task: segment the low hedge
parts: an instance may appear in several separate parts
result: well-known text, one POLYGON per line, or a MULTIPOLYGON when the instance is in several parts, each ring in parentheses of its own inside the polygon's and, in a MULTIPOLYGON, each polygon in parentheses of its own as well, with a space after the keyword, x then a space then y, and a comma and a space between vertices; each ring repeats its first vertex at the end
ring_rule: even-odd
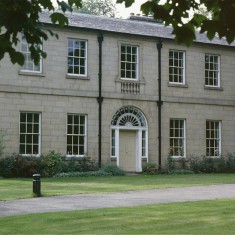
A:
POLYGON ((170 156, 168 157, 167 162, 167 171, 169 172, 173 172, 179 170, 187 170, 191 171, 195 173, 234 173, 235 171, 235 153, 229 153, 223 156, 214 157, 200 156, 192 156, 185 158, 174 158, 170 156))
POLYGON ((79 158, 72 158, 66 159, 66 157, 54 151, 49 151, 49 153, 45 155, 40 157, 30 156, 21 156, 18 154, 13 154, 5 156, 0 158, 0 176, 7 178, 14 177, 32 177, 33 174, 38 173, 46 177, 51 177, 59 173, 63 172, 67 173, 68 172, 81 172, 94 171, 98 170, 98 165, 95 160, 89 157, 79 158))

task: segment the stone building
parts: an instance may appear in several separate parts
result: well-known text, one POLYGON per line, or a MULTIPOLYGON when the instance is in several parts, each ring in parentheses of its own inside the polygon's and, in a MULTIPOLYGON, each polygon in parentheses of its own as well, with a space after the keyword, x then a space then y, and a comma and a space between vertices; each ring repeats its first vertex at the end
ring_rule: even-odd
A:
POLYGON ((128 171, 141 172, 143 162, 151 162, 164 165, 169 154, 175 157, 186 157, 192 154, 214 157, 235 151, 235 44, 229 45, 223 40, 215 39, 211 42, 203 35, 199 35, 191 47, 176 44, 169 28, 148 18, 133 16, 129 19, 119 19, 81 14, 68 14, 70 26, 64 28, 54 27, 50 22, 48 13, 44 12, 41 17, 42 27, 51 29, 59 35, 59 40, 52 37, 42 45, 47 54, 47 58, 42 60, 39 65, 35 65, 30 58, 27 44, 23 35, 20 35, 21 44, 19 48, 26 56, 25 66, 12 65, 7 57, 0 62, 0 130, 7 130, 6 141, 6 152, 39 156, 46 153, 50 150, 54 150, 70 157, 74 156, 79 157, 89 156, 95 158, 100 165, 114 163, 128 171))

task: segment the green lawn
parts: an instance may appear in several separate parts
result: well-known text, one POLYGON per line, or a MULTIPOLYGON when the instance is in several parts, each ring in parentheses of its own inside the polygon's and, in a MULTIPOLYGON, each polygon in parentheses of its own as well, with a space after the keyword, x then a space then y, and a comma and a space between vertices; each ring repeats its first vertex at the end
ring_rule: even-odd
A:
POLYGON ((58 213, 48 213, 8 217, 0 217, 0 234, 85 234, 182 234, 230 234, 234 234, 235 230, 235 199, 231 200, 220 200, 204 201, 180 203, 175 203, 146 206, 134 207, 90 210, 58 213))
MULTIPOLYGON (((98 177, 88 177, 66 178, 41 178, 41 185, 43 196, 66 195, 90 193, 107 193, 132 190, 152 189, 161 188, 178 187, 187 186, 202 185, 235 183, 235 174, 189 174, 187 175, 136 175, 132 176, 98 177)), ((11 200, 15 199, 28 198, 32 197, 32 179, 0 179, 0 200, 11 200)))

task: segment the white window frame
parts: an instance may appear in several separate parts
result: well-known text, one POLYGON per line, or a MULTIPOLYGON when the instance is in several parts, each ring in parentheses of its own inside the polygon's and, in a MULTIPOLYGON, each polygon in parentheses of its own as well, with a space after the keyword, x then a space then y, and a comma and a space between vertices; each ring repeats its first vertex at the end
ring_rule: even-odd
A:
MULTIPOLYGON (((21 68, 20 71, 22 72, 40 74, 42 73, 42 58, 40 55, 40 60, 37 66, 31 58, 31 53, 29 47, 31 46, 27 42, 24 35, 22 33, 21 38, 21 52, 24 56, 25 59, 24 64, 21 68), (31 64, 32 68, 33 69, 29 69, 29 63, 31 64), (37 67, 39 67, 39 70, 36 70, 37 67)), ((40 48, 42 49, 42 47, 40 44, 40 48)))
MULTIPOLYGON (((87 115, 85 114, 73 113, 69 113, 67 114, 66 129, 66 149, 67 157, 83 157, 87 156, 87 115), (79 116, 78 117, 80 121, 80 117, 84 117, 85 118, 85 122, 84 126, 85 130, 84 129, 84 134, 79 133, 80 123, 79 123, 77 127, 78 127, 78 133, 69 133, 67 132, 69 131, 68 126, 71 125, 74 132, 74 126, 75 126, 74 122, 70 124, 68 122, 69 115, 72 115, 73 117, 73 122, 75 116, 79 116), (69 147, 68 140, 69 136, 76 137, 78 138, 78 140, 76 144, 78 147, 78 149, 77 154, 74 154, 73 149, 70 153, 68 150, 68 145, 69 147), (84 150, 83 154, 80 154, 79 151, 79 137, 83 137, 84 139, 84 150)), ((72 148, 72 150, 75 144, 76 143, 73 143, 74 138, 73 140, 72 138, 72 142, 70 145, 72 148)))
POLYGON ((206 120, 206 156, 211 157, 217 157, 221 156, 221 121, 215 120, 206 120), (215 123, 218 124, 216 129, 212 127, 213 124, 215 128, 215 123), (210 149, 211 149, 213 153, 213 154, 210 153, 212 152, 207 150, 210 149), (213 143, 214 146, 211 146, 211 143, 213 143), (209 123, 209 127, 208 129, 208 125, 209 123), (214 136, 215 135, 217 136, 214 136))
POLYGON ((208 87, 214 87, 219 88, 220 86, 220 55, 206 53, 205 56, 205 86, 208 87), (217 63, 215 62, 215 58, 217 58, 217 63), (207 61, 207 56, 208 58, 209 61, 207 61), (208 81, 212 81, 211 83, 208 81), (211 74, 212 76, 209 75, 211 74))
POLYGON ((116 137, 116 133, 115 129, 111 129, 111 151, 110 149, 111 153, 111 157, 115 158, 116 156, 116 144, 117 138, 116 137))
POLYGON ((177 50, 170 49, 169 52, 169 84, 185 85, 185 51, 177 50), (182 59, 183 64, 181 67, 179 61, 181 61, 181 60, 176 58, 175 59, 174 53, 178 53, 178 58, 179 58, 179 53, 182 53, 183 57, 182 59), (177 76, 177 80, 179 81, 175 81, 174 77, 172 82, 171 80, 171 76, 177 76), (173 58, 170 57, 170 53, 173 53, 173 58), (179 76, 182 76, 182 83, 180 80, 179 76), (172 66, 171 64, 171 59, 173 62, 172 66), (172 74, 171 70, 175 71, 172 74), (183 70, 182 71, 180 74, 179 70, 183 70), (176 70, 176 74, 175 72, 176 70))
POLYGON ((147 146, 147 138, 148 140, 147 135, 147 130, 142 130, 141 135, 141 154, 142 158, 147 158, 147 151, 148 153, 147 146))
POLYGON ((39 112, 27 112, 21 111, 19 114, 19 151, 20 155, 27 156, 40 156, 41 154, 41 113, 39 112), (38 123, 32 122, 28 122, 28 119, 27 115, 29 115, 30 114, 37 114, 39 115, 38 126, 39 124, 38 131, 39 132, 34 132, 35 125, 38 123), (33 147, 30 154, 27 150, 27 145, 29 145, 34 146, 33 137, 34 139, 33 135, 37 135, 37 140, 38 138, 37 144, 38 148, 36 153, 33 152, 33 147), (26 121, 25 122, 21 122, 21 114, 26 114, 26 121), (25 124, 25 132, 22 132, 21 124, 25 124), (32 131, 28 133, 28 129, 30 124, 32 124, 32 131), (24 153, 22 153, 21 149, 21 145, 24 145, 25 151, 24 149, 24 153), (28 143, 27 136, 31 136, 31 141, 29 142, 28 143), (22 138, 24 138, 24 142, 21 142, 22 138))
POLYGON ((139 80, 139 46, 135 45, 127 44, 122 43, 120 46, 120 76, 122 80, 137 81, 139 80), (129 53, 125 53, 125 60, 122 60, 122 47, 130 47, 131 49, 131 55, 130 53, 131 60, 128 60, 127 58, 127 54, 129 53), (135 70, 131 70, 127 70, 127 65, 130 64, 134 64, 135 66, 135 70), (135 77, 130 76, 129 78, 127 75, 127 71, 129 71, 131 74, 131 71, 134 71, 135 73, 135 77), (132 54, 132 48, 136 48, 136 54, 132 54), (132 56, 136 57, 135 58, 135 61, 132 61, 132 56), (124 71, 125 75, 126 76, 122 76, 122 71, 124 71), (124 65, 125 69, 122 69, 122 65, 124 65))
POLYGON ((87 40, 81 39, 68 38, 67 43, 67 72, 68 76, 79 77, 83 77, 83 78, 87 77, 87 52, 88 44, 87 40), (77 48, 79 51, 79 55, 74 55, 74 51, 76 50, 75 44, 77 41, 80 45, 81 42, 85 43, 85 48, 84 53, 85 53, 84 57, 81 56, 81 52, 79 47, 77 48), (69 59, 72 59, 73 61, 77 60, 78 64, 77 66, 73 66, 75 65, 74 63, 72 64, 73 72, 69 72, 69 59), (84 61, 84 73, 81 73, 81 70, 80 61, 82 58, 84 61), (75 73, 74 70, 75 67, 78 67, 79 73, 75 73), (73 45, 71 48, 69 45, 71 40, 73 44, 73 45), (73 54, 72 56, 68 54, 72 51, 70 50, 73 50, 73 54))
POLYGON ((172 118, 171 120, 170 118, 169 129, 169 143, 170 151, 169 151, 171 156, 177 158, 182 157, 186 157, 186 120, 184 119, 178 119, 172 118), (176 122, 183 122, 183 137, 182 135, 181 137, 179 133, 176 137, 177 130, 179 132, 182 128, 175 128, 175 122, 173 127, 171 127, 171 121, 176 122), (178 142, 183 141, 183 143, 180 148, 178 144, 176 146, 175 141, 178 142), (172 141, 173 143, 173 144, 171 143, 172 141), (175 153, 178 152, 178 154, 175 153), (173 132, 173 136, 172 134, 173 132))

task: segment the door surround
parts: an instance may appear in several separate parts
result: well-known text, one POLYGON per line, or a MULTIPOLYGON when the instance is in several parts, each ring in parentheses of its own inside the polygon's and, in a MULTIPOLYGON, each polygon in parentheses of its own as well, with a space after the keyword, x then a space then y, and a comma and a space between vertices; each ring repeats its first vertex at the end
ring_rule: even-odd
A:
POLYGON ((133 106, 124 106, 117 111, 114 115, 111 122, 111 157, 116 159, 117 165, 120 166, 120 158, 119 154, 120 146, 120 130, 129 130, 136 131, 136 159, 135 172, 142 172, 142 159, 148 159, 148 128, 147 121, 145 116, 141 110, 133 106))

